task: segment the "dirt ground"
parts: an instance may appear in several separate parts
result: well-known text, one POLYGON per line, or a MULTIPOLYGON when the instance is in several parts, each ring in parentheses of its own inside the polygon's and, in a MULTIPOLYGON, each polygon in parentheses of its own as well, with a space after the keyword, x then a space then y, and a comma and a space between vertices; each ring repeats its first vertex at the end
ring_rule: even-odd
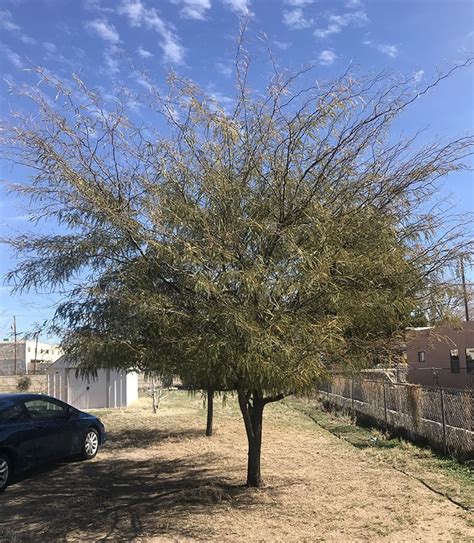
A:
POLYGON ((211 439, 203 436, 206 415, 199 397, 190 398, 185 392, 173 392, 164 399, 157 415, 151 413, 149 399, 143 399, 127 410, 99 412, 109 431, 109 442, 93 461, 61 463, 26 476, 11 486, 0 498, 0 541, 134 541, 138 542, 210 540, 233 541, 474 541, 473 515, 429 489, 420 482, 397 471, 385 463, 327 432, 303 414, 281 404, 266 406, 262 471, 266 486, 258 491, 244 488, 246 464, 246 443, 243 425, 234 400, 229 400, 224 406, 216 401, 215 434, 211 439))

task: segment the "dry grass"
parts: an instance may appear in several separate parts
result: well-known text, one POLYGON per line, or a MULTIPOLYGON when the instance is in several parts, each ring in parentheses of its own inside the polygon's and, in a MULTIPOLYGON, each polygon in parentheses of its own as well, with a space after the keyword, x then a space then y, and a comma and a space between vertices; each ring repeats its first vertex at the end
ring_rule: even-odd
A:
POLYGON ((226 406, 216 405, 214 438, 203 437, 205 413, 199 397, 191 398, 177 391, 165 399, 155 417, 146 398, 128 410, 100 412, 110 434, 108 446, 91 463, 70 462, 30 475, 9 488, 0 500, 0 539, 11 541, 184 541, 188 540, 261 541, 474 541, 473 525, 468 513, 413 479, 319 427, 308 417, 282 404, 269 405, 265 415, 263 463, 265 489, 249 490, 242 486, 245 479, 246 445, 243 426, 235 402, 229 401, 226 406))

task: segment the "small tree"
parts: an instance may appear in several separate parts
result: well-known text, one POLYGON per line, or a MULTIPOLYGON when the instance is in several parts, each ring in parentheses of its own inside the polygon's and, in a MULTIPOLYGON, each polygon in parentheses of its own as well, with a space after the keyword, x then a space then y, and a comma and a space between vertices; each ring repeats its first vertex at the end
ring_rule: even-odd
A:
POLYGON ((34 179, 16 190, 34 199, 36 218, 56 219, 68 232, 51 235, 24 235, 10 241, 21 257, 10 277, 17 289, 64 285, 73 278, 80 284, 56 315, 66 328, 65 346, 84 360, 84 367, 92 368, 93 352, 109 353, 100 363, 162 369, 189 360, 202 376, 219 367, 219 379, 236 391, 249 442, 247 485, 259 487, 263 407, 291 393, 305 393, 331 367, 362 367, 368 358, 389 353, 402 328, 410 324, 412 314, 426 302, 426 280, 454 259, 464 243, 456 230, 443 230, 442 216, 424 204, 432 196, 438 179, 463 167, 462 159, 472 153, 473 139, 468 137, 422 146, 414 136, 404 140, 390 134, 393 120, 448 74, 415 93, 410 81, 380 76, 356 79, 350 72, 327 84, 310 78, 310 68, 294 74, 279 70, 270 56, 273 73, 267 88, 258 94, 248 85, 250 60, 240 42, 236 62, 236 96, 232 110, 227 110, 187 79, 170 74, 166 95, 150 80, 147 95, 134 100, 149 108, 150 124, 137 127, 127 113, 128 91, 113 106, 76 77, 73 87, 39 70, 41 80, 56 96, 56 104, 36 88, 20 90, 36 106, 36 117, 18 115, 3 131, 3 148, 11 158, 31 168, 34 179))

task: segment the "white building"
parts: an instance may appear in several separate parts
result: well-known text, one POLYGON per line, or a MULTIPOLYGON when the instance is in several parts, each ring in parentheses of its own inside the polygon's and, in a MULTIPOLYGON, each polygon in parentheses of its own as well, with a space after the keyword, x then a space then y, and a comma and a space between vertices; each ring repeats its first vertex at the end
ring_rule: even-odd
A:
POLYGON ((0 341, 0 375, 11 375, 16 374, 21 375, 43 371, 48 366, 62 355, 62 352, 58 345, 32 340, 24 340, 15 342, 8 340, 0 341))
POLYGON ((99 369, 95 378, 89 378, 76 375, 77 365, 66 356, 62 356, 48 368, 47 377, 48 394, 74 406, 79 409, 108 408, 126 407, 138 399, 138 374, 108 369, 99 369))

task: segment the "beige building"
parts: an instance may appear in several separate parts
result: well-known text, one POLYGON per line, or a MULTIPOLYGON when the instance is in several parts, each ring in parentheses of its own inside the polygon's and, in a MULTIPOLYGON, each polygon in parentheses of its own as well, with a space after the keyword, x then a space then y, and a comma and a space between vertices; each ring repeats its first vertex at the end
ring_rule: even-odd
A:
POLYGON ((46 368, 61 356, 62 352, 58 346, 53 344, 32 340, 15 341, 4 340, 0 342, 0 375, 11 375, 16 374, 21 375, 39 372, 44 372, 46 368))
POLYGON ((474 321, 462 322, 459 326, 445 326, 407 329, 407 340, 408 382, 416 383, 424 385, 439 386, 450 388, 474 388, 474 321))

